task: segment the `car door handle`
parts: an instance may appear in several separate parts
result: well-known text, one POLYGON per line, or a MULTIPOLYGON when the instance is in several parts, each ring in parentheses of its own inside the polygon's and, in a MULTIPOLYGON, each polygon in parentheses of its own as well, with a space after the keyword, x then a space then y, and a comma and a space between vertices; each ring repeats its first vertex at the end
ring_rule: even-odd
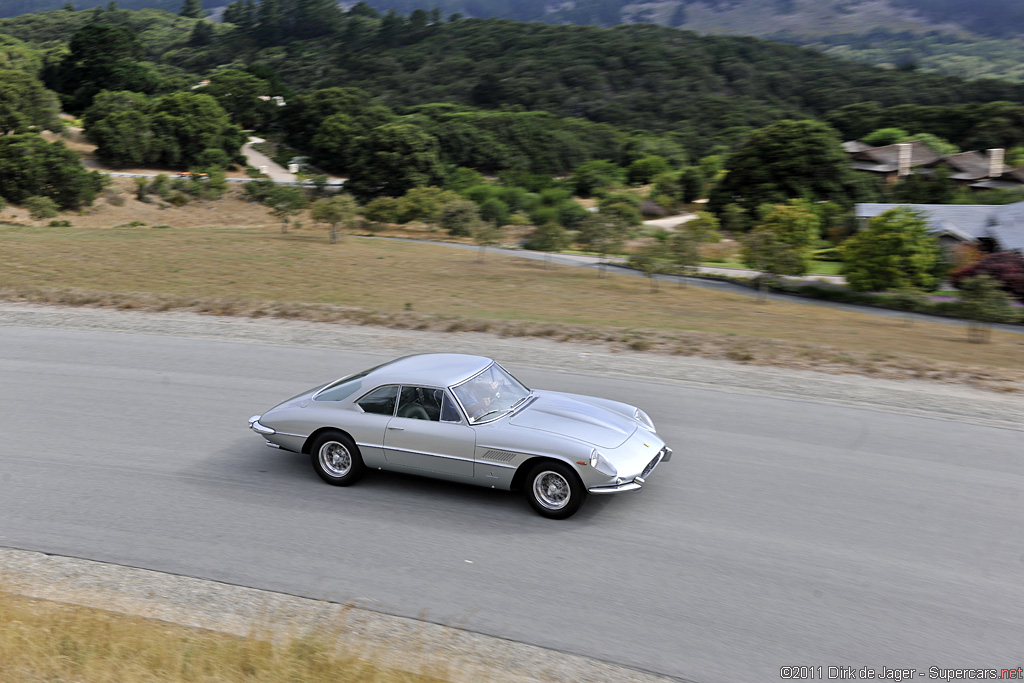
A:
POLYGON ((386 428, 389 430, 402 431, 404 431, 404 428, 400 427, 390 426, 386 428))

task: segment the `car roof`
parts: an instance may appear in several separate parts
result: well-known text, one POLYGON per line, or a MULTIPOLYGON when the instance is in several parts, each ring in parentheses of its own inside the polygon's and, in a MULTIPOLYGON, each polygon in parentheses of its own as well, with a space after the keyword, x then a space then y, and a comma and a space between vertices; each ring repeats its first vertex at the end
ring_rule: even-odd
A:
POLYGON ((386 384, 411 384, 427 386, 444 387, 451 386, 471 377, 489 366, 493 361, 486 357, 471 355, 443 353, 431 353, 406 356, 380 367, 369 374, 363 380, 364 386, 378 386, 386 384))

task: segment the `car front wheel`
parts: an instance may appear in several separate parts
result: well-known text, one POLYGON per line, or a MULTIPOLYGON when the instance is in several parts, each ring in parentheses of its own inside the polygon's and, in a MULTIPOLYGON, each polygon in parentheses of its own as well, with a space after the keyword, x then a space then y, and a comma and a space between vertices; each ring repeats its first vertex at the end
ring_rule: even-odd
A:
POLYGON ((580 507, 586 494, 584 487, 578 476, 566 465, 556 462, 545 462, 537 465, 530 471, 526 481, 525 492, 530 504, 540 515, 553 519, 565 519, 572 516, 580 507))
POLYGON ((338 486, 346 486, 354 483, 360 479, 365 471, 365 467, 358 448, 351 439, 342 433, 334 432, 329 432, 319 436, 312 446, 310 454, 313 467, 322 480, 330 484, 338 486))

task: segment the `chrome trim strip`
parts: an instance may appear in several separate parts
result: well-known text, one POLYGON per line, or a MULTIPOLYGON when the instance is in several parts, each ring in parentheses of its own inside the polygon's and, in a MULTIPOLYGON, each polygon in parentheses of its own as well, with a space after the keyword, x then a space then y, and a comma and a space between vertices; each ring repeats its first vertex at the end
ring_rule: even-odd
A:
POLYGON ((631 481, 617 486, 593 487, 588 489, 588 492, 592 494, 607 494, 637 490, 641 488, 640 484, 631 481))
POLYGON ((278 435, 283 436, 287 436, 299 438, 304 439, 308 438, 309 435, 294 434, 290 433, 281 432, 277 432, 278 435))
POLYGON ((441 458, 474 463, 478 461, 473 459, 460 457, 427 452, 394 447, 385 445, 384 447, 385 451, 390 450, 441 458))
POLYGON ((364 443, 356 442, 356 445, 361 448, 383 448, 383 445, 376 445, 364 443))
POLYGON ((281 446, 277 444, 273 443, 268 440, 265 444, 266 446, 277 449, 281 449, 281 446))
POLYGON ((476 464, 490 466, 507 469, 517 469, 517 466, 501 463, 484 460, 475 460, 476 464))

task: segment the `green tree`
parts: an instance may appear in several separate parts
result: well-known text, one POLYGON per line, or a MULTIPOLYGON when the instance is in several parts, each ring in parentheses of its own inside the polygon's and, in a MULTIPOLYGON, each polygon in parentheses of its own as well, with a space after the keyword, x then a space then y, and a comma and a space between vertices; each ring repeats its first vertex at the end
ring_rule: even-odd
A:
POLYGON ((826 124, 811 120, 796 121, 785 120, 753 132, 726 160, 727 174, 717 184, 709 197, 709 209, 724 219, 723 210, 729 203, 737 203, 752 216, 762 204, 780 204, 791 198, 803 198, 813 201, 833 201, 847 207, 851 204, 853 179, 848 160, 835 131, 826 124))
POLYGON ((527 249, 545 252, 545 265, 550 266, 550 253, 563 251, 568 247, 571 240, 569 233, 565 228, 553 221, 549 221, 537 226, 523 246, 527 249))
POLYGON ((873 147, 886 146, 906 141, 909 137, 909 133, 905 129, 894 127, 889 127, 875 130, 862 137, 861 141, 873 147))
MULTIPOLYGON (((113 112, 101 119, 95 120, 90 116, 86 116, 86 136, 97 145, 97 156, 106 164, 115 168, 145 165, 153 159, 154 136, 150 126, 150 118, 144 111, 134 110, 126 110, 113 112)), ((101 93, 99 97, 107 93, 101 93)))
POLYGON ((57 217, 59 213, 57 204, 50 197, 36 196, 32 196, 23 200, 22 204, 32 218, 36 220, 43 220, 57 217))
POLYGON ((337 229, 340 224, 350 224, 358 212, 358 205, 350 195, 338 195, 331 198, 320 199, 313 203, 310 209, 310 215, 313 220, 320 223, 327 223, 330 227, 330 242, 333 244, 337 242, 337 229))
POLYGON ((599 262, 598 277, 606 277, 605 259, 608 254, 621 250, 630 226, 621 216, 615 213, 597 213, 589 215, 581 221, 577 239, 582 245, 599 254, 600 258, 599 262))
POLYGON ((625 178, 625 171, 613 162, 606 160, 592 160, 579 165, 574 171, 572 180, 576 194, 582 197, 590 197, 595 191, 615 185, 621 184, 625 178))
POLYGON ((280 122, 285 130, 288 142, 296 148, 309 151, 317 163, 325 168, 341 170, 348 170, 354 151, 353 142, 359 137, 368 135, 372 129, 391 121, 395 117, 391 110, 373 101, 367 92, 354 88, 331 87, 291 97, 281 113, 280 122))
MULTIPOLYGON (((478 205, 474 202, 466 199, 457 199, 445 204, 440 212, 439 224, 453 236, 468 236, 473 234, 476 227, 481 221, 478 205)), ((381 201, 388 198, 382 198, 374 201, 381 201)))
POLYGON ((751 224, 750 217, 746 209, 735 203, 731 203, 724 206, 722 210, 719 214, 721 228, 728 233, 739 233, 748 230, 751 224))
POLYGON ((477 224, 473 232, 474 240, 480 248, 478 255, 478 259, 481 263, 484 259, 487 247, 497 245, 500 241, 502 234, 502 228, 492 221, 485 220, 477 224))
POLYGON ((271 214, 281 221, 281 233, 287 233, 291 218, 307 206, 307 201, 301 188, 294 186, 277 185, 273 187, 264 201, 265 204, 271 208, 271 214))
POLYGON ((685 203, 692 203, 703 197, 707 188, 707 181, 703 172, 699 166, 693 166, 683 169, 680 174, 681 200, 685 203))
POLYGON ((277 104, 270 104, 258 98, 271 95, 270 85, 266 80, 259 78, 248 72, 232 69, 227 69, 211 76, 209 85, 203 89, 203 94, 214 97, 235 123, 244 128, 254 128, 269 121, 277 104))
POLYGON ((182 8, 180 12, 180 16, 196 19, 201 19, 204 15, 201 0, 185 0, 182 8))
POLYGON ((437 140, 415 125, 402 123, 378 126, 353 142, 354 154, 346 187, 358 198, 372 198, 384 195, 391 196, 401 196, 414 187, 442 184, 444 174, 439 155, 439 146, 437 140))
POLYGON ((718 219, 712 213, 704 211, 698 211, 695 218, 684 224, 683 229, 691 235, 697 242, 717 242, 721 240, 721 235, 719 231, 720 223, 718 219))
POLYGON ((688 226, 684 226, 670 235, 667 241, 668 257, 675 270, 680 276, 680 284, 685 286, 687 276, 694 274, 699 271, 700 257, 699 246, 702 241, 698 233, 692 230, 688 226))
POLYGON ((61 142, 49 143, 39 135, 34 133, 0 136, 0 191, 7 200, 16 203, 21 203, 31 196, 44 196, 54 200, 59 207, 66 210, 76 209, 92 203, 103 184, 103 178, 96 171, 88 172, 82 165, 80 157, 61 142))
POLYGON ((757 279, 759 304, 765 302, 765 290, 769 276, 775 276, 800 271, 803 267, 803 256, 790 245, 783 241, 777 232, 766 226, 759 226, 743 237, 742 257, 744 264, 760 273, 757 279))
POLYGON ((849 286, 856 291, 878 291, 910 286, 930 291, 938 281, 935 272, 941 260, 941 252, 937 241, 928 231, 928 224, 923 216, 905 207, 898 207, 885 212, 870 221, 869 227, 861 230, 839 247, 843 263, 841 272, 845 277, 849 286))
POLYGON ((633 161, 629 166, 627 172, 627 180, 632 185, 642 185, 650 182, 656 177, 669 171, 671 167, 668 161, 663 157, 656 155, 649 155, 633 161))
POLYGON ((990 340, 992 323, 1009 323, 1018 321, 1022 314, 1012 306, 1012 298, 1001 288, 1000 283, 986 274, 962 281, 959 285, 960 297, 958 312, 960 316, 970 321, 968 328, 968 340, 974 343, 986 343, 990 340))
POLYGON ((236 157, 246 137, 237 125, 232 124, 226 112, 214 98, 207 94, 178 92, 156 99, 150 108, 150 124, 154 138, 153 153, 151 157, 155 161, 172 168, 193 165, 205 150, 218 148, 224 150, 230 158, 236 157))
POLYGON ((87 24, 72 36, 68 53, 53 74, 53 82, 47 84, 62 94, 65 110, 78 115, 90 106, 94 97, 102 90, 144 92, 151 92, 157 88, 157 79, 141 62, 144 51, 141 43, 132 30, 124 26, 112 26, 100 24, 87 24))
POLYGON ((457 193, 437 187, 413 187, 400 200, 400 215, 397 222, 405 223, 417 220, 429 223, 437 223, 445 204, 461 199, 457 193))
POLYGON ((641 270, 649 279, 651 293, 659 291, 658 275, 668 273, 673 269, 673 256, 667 243, 657 239, 655 242, 645 245, 630 257, 630 264, 641 270))
POLYGON ((394 197, 379 197, 366 204, 364 211, 364 217, 368 220, 381 223, 400 223, 403 213, 403 201, 394 197))
POLYGON ((30 74, 18 71, 0 69, 0 135, 6 135, 33 130, 60 130, 61 126, 58 118, 59 108, 57 97, 51 92, 45 89, 42 83, 30 74))
POLYGON ((147 192, 149 185, 148 179, 144 177, 136 177, 133 179, 136 186, 136 199, 141 202, 149 202, 147 192))
POLYGON ((483 202, 480 206, 480 215, 483 220, 488 221, 499 227, 507 224, 510 213, 508 205, 503 201, 495 197, 493 197, 483 202))
POLYGON ((809 269, 814 247, 819 237, 820 221, 812 206, 806 200, 792 199, 788 203, 765 207, 762 211, 763 217, 758 229, 772 232, 776 238, 775 243, 784 246, 786 255, 771 261, 773 267, 767 272, 784 275, 804 275, 809 269))

